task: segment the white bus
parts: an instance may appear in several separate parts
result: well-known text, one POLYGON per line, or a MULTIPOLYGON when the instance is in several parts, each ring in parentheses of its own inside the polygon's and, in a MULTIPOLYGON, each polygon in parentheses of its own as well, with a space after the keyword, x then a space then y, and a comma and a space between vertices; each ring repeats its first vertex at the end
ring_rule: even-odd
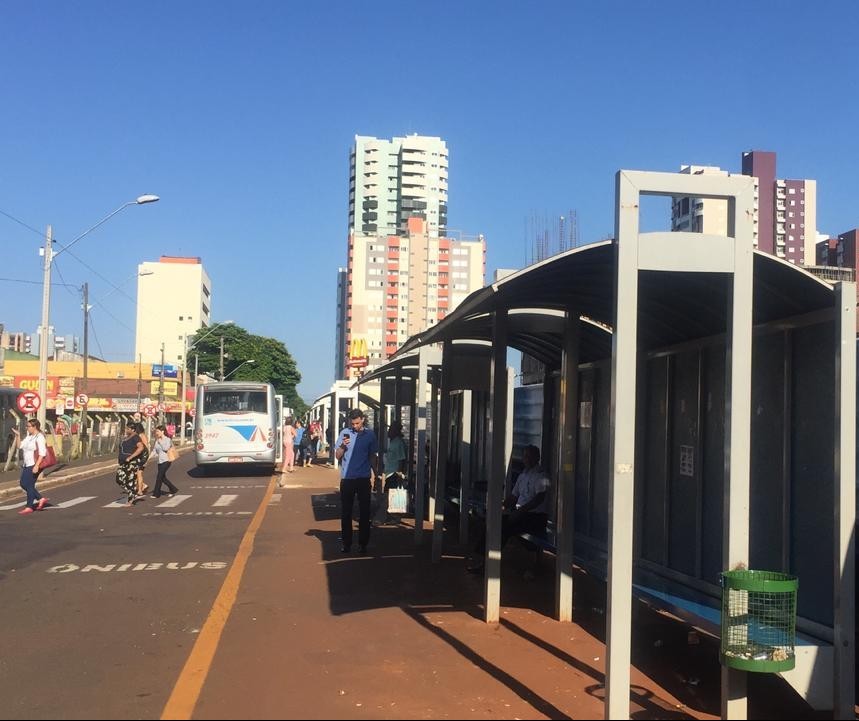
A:
POLYGON ((196 464, 202 470, 236 464, 253 464, 267 467, 271 471, 281 459, 280 420, 281 396, 275 396, 273 385, 266 383, 244 382, 218 382, 198 386, 196 400, 195 431, 194 435, 196 464))

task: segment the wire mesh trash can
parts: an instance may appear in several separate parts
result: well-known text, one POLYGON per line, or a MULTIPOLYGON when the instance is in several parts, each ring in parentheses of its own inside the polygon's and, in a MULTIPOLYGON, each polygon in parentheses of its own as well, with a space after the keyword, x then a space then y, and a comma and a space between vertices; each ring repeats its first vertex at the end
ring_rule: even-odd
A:
POLYGON ((722 599, 720 658, 722 665, 745 671, 770 673, 791 670, 795 664, 796 599, 798 580, 795 576, 778 572, 750 570, 735 570, 721 573, 722 599))

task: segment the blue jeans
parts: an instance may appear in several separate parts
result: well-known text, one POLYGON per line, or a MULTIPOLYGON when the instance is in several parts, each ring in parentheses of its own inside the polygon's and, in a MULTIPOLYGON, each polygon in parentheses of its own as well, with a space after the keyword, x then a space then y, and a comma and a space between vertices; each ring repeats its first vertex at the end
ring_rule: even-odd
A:
POLYGON ((33 466, 29 467, 23 467, 20 479, 20 487, 27 493, 27 506, 35 509, 38 502, 43 496, 37 491, 35 486, 37 478, 33 473, 33 466))

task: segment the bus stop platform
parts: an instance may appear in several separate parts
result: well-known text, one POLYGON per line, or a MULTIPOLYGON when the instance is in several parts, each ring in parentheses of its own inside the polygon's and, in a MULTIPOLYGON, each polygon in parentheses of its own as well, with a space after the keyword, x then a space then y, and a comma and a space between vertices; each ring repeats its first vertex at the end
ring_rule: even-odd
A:
MULTIPOLYGON (((574 623, 558 623, 551 618, 554 592, 550 559, 535 568, 532 554, 513 539, 504 550, 502 610, 498 625, 483 622, 483 579, 466 573, 462 549, 446 546, 440 563, 431 563, 429 541, 416 548, 412 519, 373 528, 367 554, 340 552, 338 475, 335 470, 319 465, 289 474, 268 505, 194 710, 192 718, 450 718, 473 719, 516 718, 597 718, 603 716, 605 657, 605 584, 583 573, 576 573, 574 623)), ((717 640, 639 603, 632 649, 631 719, 718 718, 721 705, 717 640)), ((779 677, 750 673, 749 718, 819 718, 779 677)))

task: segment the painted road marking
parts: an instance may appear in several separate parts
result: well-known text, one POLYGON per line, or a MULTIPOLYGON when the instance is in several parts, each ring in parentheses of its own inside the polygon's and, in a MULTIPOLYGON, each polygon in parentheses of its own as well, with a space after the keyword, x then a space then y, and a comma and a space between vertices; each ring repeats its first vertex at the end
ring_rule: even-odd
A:
POLYGON ((265 488, 268 486, 264 484, 244 485, 225 485, 193 485, 189 487, 192 489, 238 489, 261 488, 265 488))
POLYGON ((21 502, 2 506, 0 506, 0 510, 11 510, 15 509, 20 508, 26 505, 26 500, 21 502))
POLYGON ((103 506, 105 508, 119 508, 126 507, 126 501, 122 500, 118 500, 103 506))
POLYGON ((228 562, 187 562, 183 564, 176 562, 156 562, 150 563, 96 564, 81 565, 68 563, 46 569, 48 573, 67 573, 78 572, 85 573, 95 571, 103 573, 112 572, 167 570, 188 570, 196 568, 207 570, 220 570, 228 567, 228 562))
POLYGON ((171 511, 164 512, 154 511, 141 514, 147 516, 240 516, 251 515, 252 511, 189 511, 185 512, 179 511, 169 512, 171 511))
POLYGON ((277 493, 273 494, 269 502, 270 505, 274 505, 280 503, 283 494, 277 493))
POLYGON ((255 537, 263 520, 275 486, 276 476, 272 476, 265 494, 242 540, 233 563, 201 631, 161 714, 161 719, 191 719, 192 715, 216 653, 223 630, 235 602, 246 564, 253 550, 255 537))
POLYGON ((214 507, 219 507, 228 506, 232 504, 238 497, 238 495, 223 494, 211 505, 214 507))
POLYGON ((55 509, 68 508, 92 500, 94 500, 98 497, 83 496, 85 497, 78 497, 70 500, 55 504, 48 505, 45 510, 51 510, 55 509))
POLYGON ((171 498, 157 505, 158 508, 164 508, 175 507, 193 496, 190 495, 176 494, 171 498))

